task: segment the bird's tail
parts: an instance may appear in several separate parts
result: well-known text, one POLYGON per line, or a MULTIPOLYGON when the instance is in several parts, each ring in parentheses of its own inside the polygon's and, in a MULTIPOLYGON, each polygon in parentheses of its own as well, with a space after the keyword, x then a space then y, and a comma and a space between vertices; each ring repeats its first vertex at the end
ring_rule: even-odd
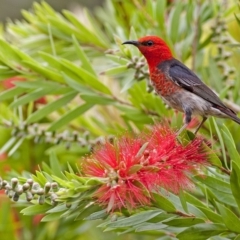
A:
POLYGON ((222 108, 218 108, 224 113, 231 119, 240 125, 240 118, 238 118, 236 114, 232 109, 228 108, 229 107, 224 108, 220 107, 222 108))
POLYGON ((230 116, 231 119, 240 125, 240 118, 238 118, 235 114, 234 116, 230 116))

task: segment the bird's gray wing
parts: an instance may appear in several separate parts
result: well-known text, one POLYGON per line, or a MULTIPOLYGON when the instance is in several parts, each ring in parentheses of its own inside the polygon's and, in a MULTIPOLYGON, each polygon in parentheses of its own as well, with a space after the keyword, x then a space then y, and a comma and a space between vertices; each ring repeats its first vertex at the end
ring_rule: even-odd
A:
POLYGON ((187 67, 182 63, 176 59, 171 59, 171 60, 163 62, 163 63, 158 66, 158 67, 161 71, 166 73, 173 82, 187 90, 208 101, 212 103, 214 107, 228 108, 222 103, 222 102, 216 94, 198 78, 196 74, 194 73, 187 67))

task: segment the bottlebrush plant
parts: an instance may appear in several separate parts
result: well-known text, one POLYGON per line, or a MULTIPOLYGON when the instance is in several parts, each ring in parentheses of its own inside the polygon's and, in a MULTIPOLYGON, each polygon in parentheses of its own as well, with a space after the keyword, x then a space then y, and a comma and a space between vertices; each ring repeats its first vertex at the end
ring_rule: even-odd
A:
POLYGON ((106 0, 103 6, 95 9, 93 13, 85 9, 79 18, 69 11, 56 12, 45 2, 33 4, 33 10, 22 10, 23 20, 15 22, 8 21, 0 37, 0 125, 0 239, 80 239, 127 239, 167 239, 240 239, 240 158, 239 154, 240 144, 239 126, 228 120, 209 118, 196 137, 192 133, 198 118, 178 138, 175 134, 182 124, 183 116, 168 108, 159 97, 153 93, 149 80, 148 70, 143 58, 136 49, 123 46, 121 42, 147 35, 157 35, 165 39, 177 58, 194 70, 204 82, 219 94, 224 103, 236 111, 240 112, 239 88, 240 84, 239 63, 240 22, 239 7, 235 1, 151 1, 114 1, 106 0), (40 99, 45 100, 39 104, 40 99))

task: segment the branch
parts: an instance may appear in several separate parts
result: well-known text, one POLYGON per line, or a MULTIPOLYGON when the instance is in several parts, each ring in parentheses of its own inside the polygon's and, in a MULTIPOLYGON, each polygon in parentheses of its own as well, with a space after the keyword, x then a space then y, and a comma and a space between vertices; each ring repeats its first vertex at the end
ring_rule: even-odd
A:
POLYGON ((39 126, 38 124, 29 124, 23 123, 20 125, 16 125, 9 121, 5 120, 0 124, 3 127, 12 129, 12 136, 14 136, 18 138, 33 138, 35 143, 38 143, 42 141, 46 143, 50 143, 55 145, 58 144, 66 144, 66 148, 70 148, 71 144, 75 143, 79 144, 79 146, 83 147, 87 147, 90 149, 92 149, 97 145, 105 143, 107 141, 112 141, 113 136, 110 135, 106 137, 102 136, 95 138, 90 138, 90 136, 89 132, 85 130, 81 136, 80 137, 77 131, 73 131, 72 133, 68 131, 66 131, 59 133, 47 131, 39 126))

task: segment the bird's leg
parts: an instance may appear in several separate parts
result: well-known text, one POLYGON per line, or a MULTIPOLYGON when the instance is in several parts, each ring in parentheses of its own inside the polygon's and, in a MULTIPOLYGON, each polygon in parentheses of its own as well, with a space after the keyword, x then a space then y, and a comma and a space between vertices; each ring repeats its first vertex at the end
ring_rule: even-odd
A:
POLYGON ((186 129, 186 128, 191 121, 192 113, 191 109, 188 108, 184 110, 185 117, 184 120, 184 125, 178 130, 177 135, 177 136, 181 134, 184 129, 186 129))
POLYGON ((203 124, 207 119, 206 115, 205 117, 204 115, 203 118, 201 122, 197 128, 194 133, 196 135, 199 130, 202 126, 203 124))

